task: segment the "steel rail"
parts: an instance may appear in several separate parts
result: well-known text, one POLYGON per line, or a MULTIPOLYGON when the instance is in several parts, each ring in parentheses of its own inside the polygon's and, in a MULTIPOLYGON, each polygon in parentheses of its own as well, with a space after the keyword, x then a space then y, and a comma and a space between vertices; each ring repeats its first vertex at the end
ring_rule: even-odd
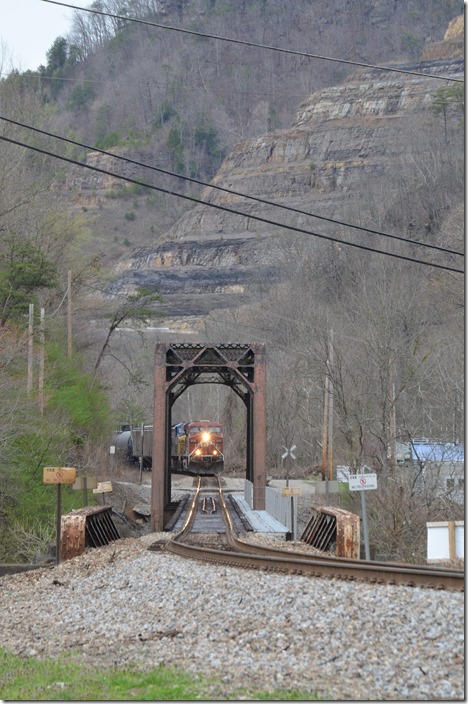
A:
MULTIPOLYGON (((330 555, 317 555, 279 548, 271 547, 252 542, 246 542, 236 537, 234 541, 236 548, 242 552, 267 555, 280 558, 296 555, 312 561, 319 559, 326 560, 339 565, 346 563, 353 565, 373 566, 381 567, 383 563, 379 561, 365 560, 356 561, 355 559, 343 557, 338 557, 330 555)), ((403 572, 406 571, 411 574, 416 570, 430 574, 444 574, 454 576, 464 576, 463 571, 450 568, 436 568, 425 565, 413 565, 405 563, 395 562, 390 561, 383 564, 390 566, 403 572)))
POLYGON ((200 488, 200 482, 183 529, 166 544, 166 549, 182 557, 252 569, 269 570, 278 572, 372 583, 464 591, 464 572, 450 569, 435 569, 425 566, 402 565, 398 563, 384 563, 372 561, 359 561, 343 558, 306 555, 245 542, 238 539, 225 501, 219 477, 218 486, 220 504, 226 527, 226 541, 231 551, 220 550, 188 544, 183 542, 193 522, 200 488))
POLYGON ((432 574, 419 570, 405 572, 381 562, 380 566, 356 564, 352 566, 348 564, 339 564, 319 559, 314 561, 301 559, 294 557, 284 559, 250 553, 241 553, 233 551, 224 551, 190 545, 174 540, 167 543, 167 550, 183 557, 233 566, 261 570, 269 570, 308 576, 335 578, 344 580, 425 588, 444 589, 456 591, 464 591, 464 581, 463 574, 447 574, 442 571, 432 574))
POLYGON ((442 569, 424 565, 410 565, 393 562, 384 563, 376 561, 361 560, 357 563, 355 559, 332 556, 320 556, 295 552, 290 550, 266 546, 256 543, 243 541, 235 534, 222 491, 221 485, 218 478, 221 505, 229 526, 228 539, 229 544, 237 551, 249 554, 268 556, 274 559, 288 560, 292 557, 306 560, 317 564, 318 560, 333 563, 339 568, 345 565, 362 570, 368 568, 372 572, 381 572, 383 563, 389 572, 409 576, 412 580, 417 573, 419 579, 427 575, 433 580, 442 578, 461 587, 459 582, 463 582, 462 590, 464 587, 464 571, 447 568, 442 569))
POLYGON ((181 530, 176 534, 172 540, 179 540, 184 538, 190 531, 194 521, 196 513, 196 509, 200 494, 201 490, 201 482, 202 484, 201 475, 198 478, 198 485, 195 490, 193 499, 184 524, 181 530))

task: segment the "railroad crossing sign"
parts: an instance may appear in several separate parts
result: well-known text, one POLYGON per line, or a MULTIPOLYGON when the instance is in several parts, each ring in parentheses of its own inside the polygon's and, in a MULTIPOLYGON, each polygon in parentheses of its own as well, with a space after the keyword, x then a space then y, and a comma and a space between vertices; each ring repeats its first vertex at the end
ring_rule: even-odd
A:
POLYGON ((349 475, 349 490, 354 491, 373 490, 377 489, 377 476, 374 472, 369 474, 363 474, 349 475))
POLYGON ((288 449, 287 447, 283 446, 283 447, 285 451, 282 455, 281 457, 284 461, 288 456, 292 458, 291 459, 295 460, 297 456, 293 453, 297 446, 294 444, 291 448, 288 449))

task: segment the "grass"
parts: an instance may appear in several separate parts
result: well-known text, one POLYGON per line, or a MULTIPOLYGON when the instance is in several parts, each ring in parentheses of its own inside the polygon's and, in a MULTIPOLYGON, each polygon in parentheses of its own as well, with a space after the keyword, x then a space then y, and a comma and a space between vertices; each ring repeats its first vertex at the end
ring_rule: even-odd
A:
POLYGON ((318 699, 315 694, 293 690, 278 690, 272 693, 247 691, 242 687, 226 694, 226 684, 168 668, 161 665, 145 672, 130 668, 105 667, 99 668, 81 664, 70 653, 57 660, 51 659, 38 660, 32 657, 24 658, 12 654, 0 647, 0 700, 43 701, 116 701, 120 700, 133 701, 208 700, 228 700, 251 699, 277 701, 294 700, 310 701, 318 699))

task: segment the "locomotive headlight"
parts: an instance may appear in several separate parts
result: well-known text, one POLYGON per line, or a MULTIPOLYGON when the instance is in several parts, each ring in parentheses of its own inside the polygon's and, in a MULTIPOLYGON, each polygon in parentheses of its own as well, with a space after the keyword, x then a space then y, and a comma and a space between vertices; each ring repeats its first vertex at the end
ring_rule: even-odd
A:
POLYGON ((217 450, 213 450, 212 454, 215 455, 217 455, 217 450))
POLYGON ((202 455, 201 454, 201 450, 200 449, 196 449, 195 451, 195 455, 198 456, 202 455))
POLYGON ((210 433, 208 432, 204 432, 202 435, 202 441, 204 442, 208 442, 210 439, 210 433))

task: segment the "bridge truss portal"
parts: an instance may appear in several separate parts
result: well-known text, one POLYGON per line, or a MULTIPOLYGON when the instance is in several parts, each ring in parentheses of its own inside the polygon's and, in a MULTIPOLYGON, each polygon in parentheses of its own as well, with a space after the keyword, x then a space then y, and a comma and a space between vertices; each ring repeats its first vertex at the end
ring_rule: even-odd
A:
POLYGON ((153 531, 163 531, 165 523, 165 511, 171 502, 170 433, 172 422, 172 408, 176 400, 192 385, 203 383, 216 383, 229 386, 245 403, 247 414, 247 437, 246 476, 253 484, 253 509, 262 511, 265 507, 266 463, 266 368, 265 347, 264 343, 222 343, 216 344, 194 343, 157 343, 155 350, 154 383, 154 405, 152 467, 151 526, 153 531))

